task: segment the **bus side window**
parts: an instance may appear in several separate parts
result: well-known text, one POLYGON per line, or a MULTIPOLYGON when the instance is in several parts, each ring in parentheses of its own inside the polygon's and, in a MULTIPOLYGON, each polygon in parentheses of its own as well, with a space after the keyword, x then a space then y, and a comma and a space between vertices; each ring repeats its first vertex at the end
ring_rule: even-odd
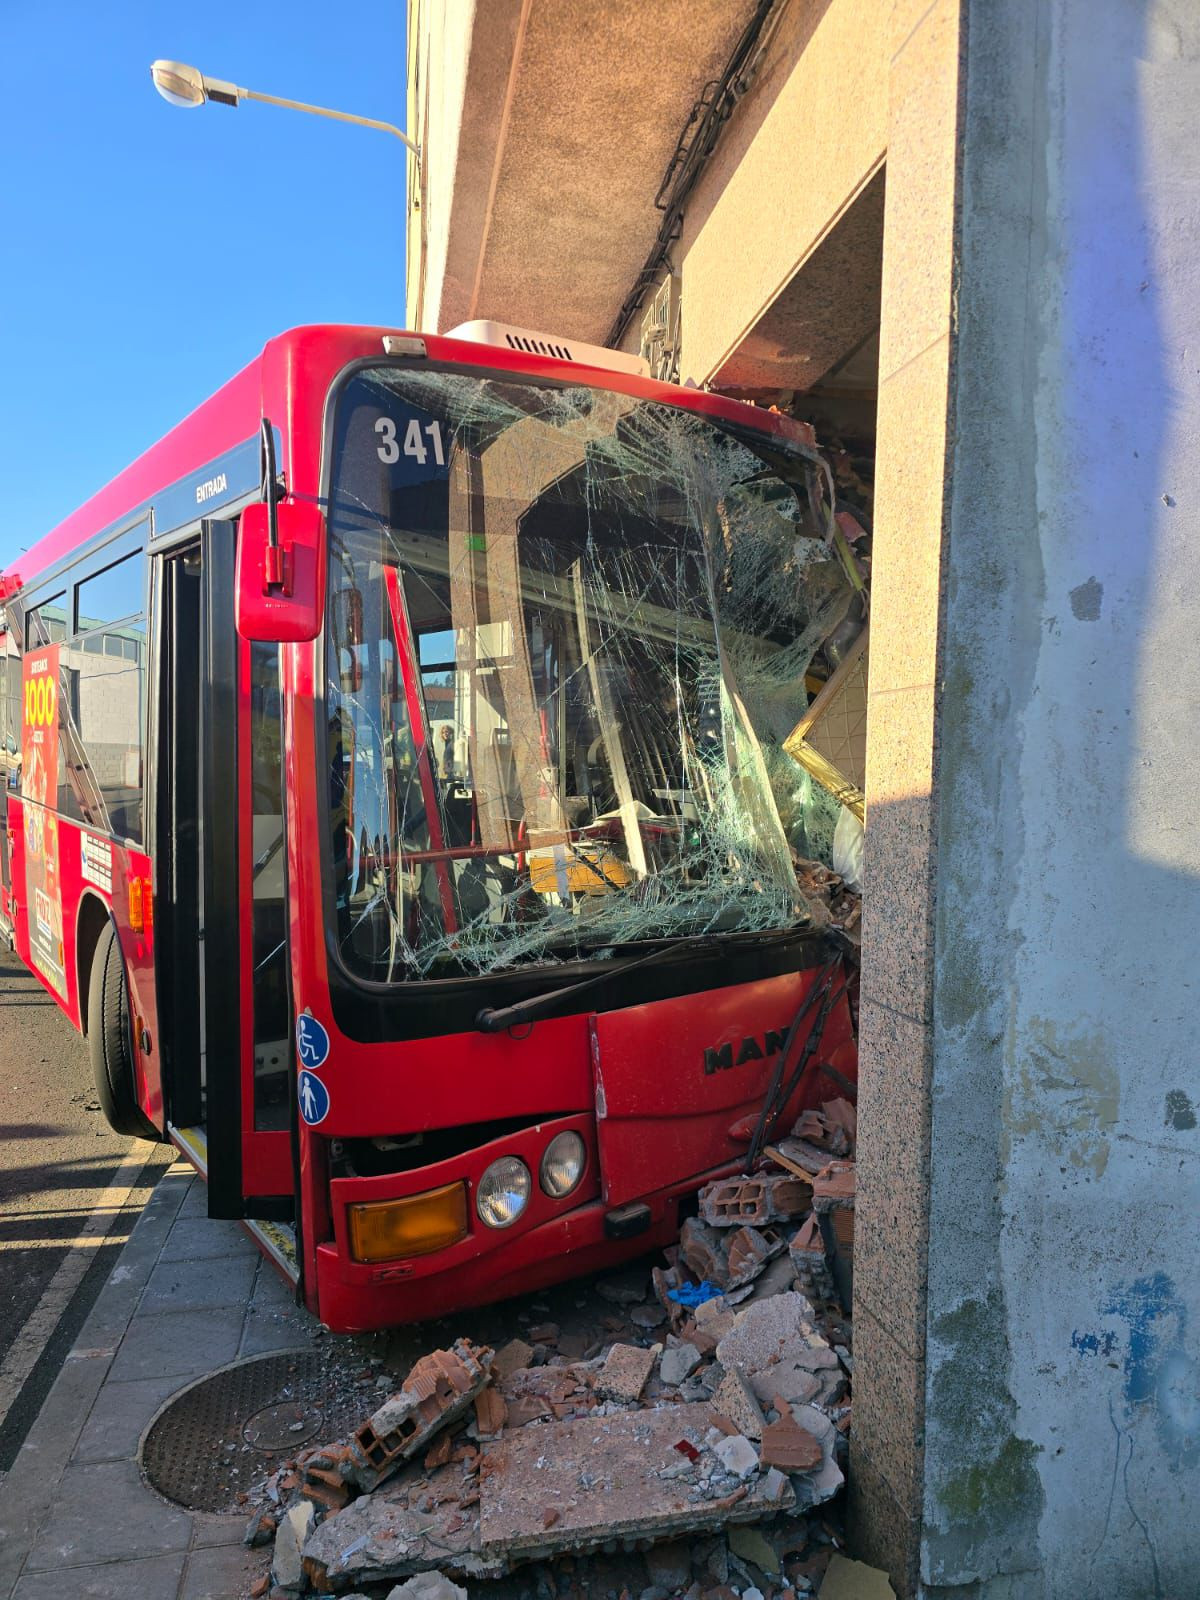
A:
POLYGON ((143 774, 146 680, 145 560, 140 538, 136 549, 76 584, 73 611, 74 637, 63 646, 60 667, 61 716, 60 731, 70 759, 60 765, 60 809, 116 837, 143 841, 143 774))

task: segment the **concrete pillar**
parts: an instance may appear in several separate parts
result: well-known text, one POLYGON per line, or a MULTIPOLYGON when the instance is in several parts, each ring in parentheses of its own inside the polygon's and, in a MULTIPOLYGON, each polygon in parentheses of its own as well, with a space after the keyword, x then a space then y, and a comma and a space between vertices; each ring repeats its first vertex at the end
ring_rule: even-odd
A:
POLYGON ((1200 1542, 1193 1509, 1200 1495, 1200 1258, 1195 1247, 1198 1151, 1194 1054, 1200 836, 1195 824, 1199 569, 1191 528, 1200 496, 1196 241, 1200 218, 1194 111, 1200 86, 1200 20, 1193 6, 1104 0, 968 3, 960 29, 940 0, 919 18, 894 59, 885 254, 876 595, 873 626, 860 1179, 863 1197, 853 1458, 858 1532, 910 1591, 960 1596, 1171 1595, 1193 1592, 1200 1542), (963 62, 950 98, 958 136, 929 151, 927 226, 957 225, 923 256, 908 258, 917 218, 896 229, 915 165, 902 162, 903 58, 912 51, 927 125, 939 116, 933 64, 963 62), (924 337, 897 309, 923 283, 920 301, 947 322, 924 337))

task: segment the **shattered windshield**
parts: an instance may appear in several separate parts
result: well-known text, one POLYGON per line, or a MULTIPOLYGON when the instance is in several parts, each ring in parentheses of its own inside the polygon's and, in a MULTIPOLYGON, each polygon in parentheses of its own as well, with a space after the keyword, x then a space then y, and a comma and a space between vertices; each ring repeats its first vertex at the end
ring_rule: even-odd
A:
POLYGON ((763 441, 761 452, 697 414, 600 390, 386 367, 358 372, 340 392, 335 418, 326 657, 327 777, 338 946, 349 971, 375 982, 443 977, 606 955, 643 940, 790 929, 808 920, 793 861, 803 826, 802 771, 781 748, 808 702, 804 676, 815 648, 847 612, 852 590, 827 543, 820 463, 763 441))

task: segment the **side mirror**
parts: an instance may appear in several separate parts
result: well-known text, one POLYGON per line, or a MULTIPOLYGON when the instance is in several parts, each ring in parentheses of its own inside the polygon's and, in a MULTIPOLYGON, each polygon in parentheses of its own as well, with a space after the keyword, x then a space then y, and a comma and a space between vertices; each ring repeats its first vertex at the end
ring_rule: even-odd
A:
POLYGON ((317 637, 323 624, 326 577, 326 533, 324 516, 315 504, 282 500, 272 506, 262 502, 245 507, 240 518, 236 564, 236 625, 239 636, 253 642, 307 642, 317 637), (276 525, 272 538, 272 511, 276 525))

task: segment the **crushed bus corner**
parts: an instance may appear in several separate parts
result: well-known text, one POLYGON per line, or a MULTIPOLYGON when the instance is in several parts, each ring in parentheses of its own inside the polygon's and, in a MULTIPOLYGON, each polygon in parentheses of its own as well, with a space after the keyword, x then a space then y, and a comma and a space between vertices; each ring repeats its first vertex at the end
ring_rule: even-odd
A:
POLYGON ((285 1459, 253 1492, 247 1543, 275 1542, 272 1577, 284 1594, 361 1591, 450 1595, 483 1582, 499 1597, 507 1580, 574 1596, 603 1581, 606 1563, 621 1562, 622 1585, 636 1593, 643 1563, 646 1590, 702 1594, 786 1583, 804 1594, 839 1556, 839 1521, 829 1505, 843 1484, 854 1370, 848 1294, 853 1255, 855 1111, 839 1096, 803 1114, 779 1139, 825 1157, 807 1182, 766 1156, 752 1176, 714 1182, 698 1195, 703 1226, 720 1240, 700 1272, 685 1243, 597 1282, 587 1302, 596 1337, 563 1334, 556 1324, 534 1325, 496 1352, 463 1340, 421 1358, 391 1395, 348 1437, 313 1444, 285 1459))

